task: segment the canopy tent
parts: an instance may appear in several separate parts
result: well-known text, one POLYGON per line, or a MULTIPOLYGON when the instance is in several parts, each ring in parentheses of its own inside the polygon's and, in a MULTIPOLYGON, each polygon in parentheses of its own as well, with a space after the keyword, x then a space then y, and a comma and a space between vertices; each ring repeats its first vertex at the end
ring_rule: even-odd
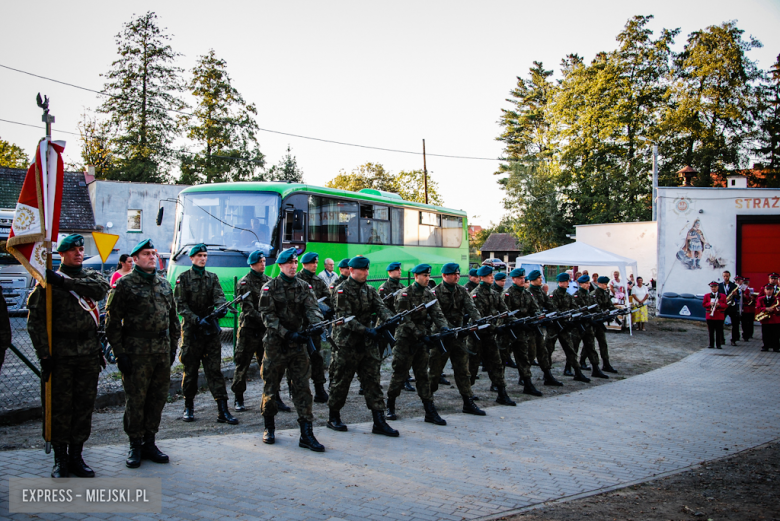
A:
POLYGON ((626 268, 630 267, 633 274, 637 274, 637 261, 633 259, 612 253, 581 242, 575 242, 560 247, 517 258, 517 266, 529 264, 575 266, 606 266, 615 267, 619 270, 622 280, 627 280, 626 268))

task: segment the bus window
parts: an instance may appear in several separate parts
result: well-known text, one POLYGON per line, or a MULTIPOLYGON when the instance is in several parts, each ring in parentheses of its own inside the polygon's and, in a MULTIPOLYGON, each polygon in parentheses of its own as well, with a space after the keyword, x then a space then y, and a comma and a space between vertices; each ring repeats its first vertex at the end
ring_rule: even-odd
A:
POLYGON ((385 206, 369 205, 360 205, 360 230, 361 242, 364 244, 390 244, 390 223, 388 219, 389 208, 385 206))
POLYGON ((404 209, 404 216, 403 243, 406 246, 415 246, 419 244, 419 224, 418 226, 419 218, 419 210, 404 209))
POLYGON ((441 228, 425 225, 419 225, 419 246, 442 246, 442 239, 441 228))
POLYGON ((359 231, 358 204, 316 196, 311 196, 309 205, 310 223, 310 241, 322 242, 359 243, 359 231))
POLYGON ((426 225, 438 227, 440 226, 440 215, 435 213, 427 212, 419 212, 420 214, 419 223, 422 225, 426 225))
POLYGON ((457 248, 461 246, 463 237, 463 224, 462 217, 449 216, 443 215, 442 218, 442 243, 444 247, 452 247, 457 248))
POLYGON ((301 224, 305 221, 305 215, 301 210, 285 211, 284 234, 284 243, 297 242, 304 242, 305 225, 301 224))
POLYGON ((404 245, 404 213, 402 209, 396 208, 391 208, 391 220, 392 240, 392 244, 397 245, 404 245))

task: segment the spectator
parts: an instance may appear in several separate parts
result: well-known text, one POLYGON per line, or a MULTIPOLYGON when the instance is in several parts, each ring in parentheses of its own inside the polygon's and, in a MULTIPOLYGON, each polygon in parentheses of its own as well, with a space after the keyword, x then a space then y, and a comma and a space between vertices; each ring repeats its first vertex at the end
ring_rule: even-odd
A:
POLYGON ((636 326, 636 330, 641 331, 646 331, 646 324, 648 320, 647 301, 649 297, 649 290, 643 283, 642 277, 637 277, 636 281, 631 291, 631 297, 632 305, 639 306, 643 306, 631 313, 632 321, 636 326))
POLYGON ((111 287, 115 288, 117 282, 121 277, 130 273, 133 269, 133 261, 132 257, 127 254, 122 254, 119 259, 118 265, 116 270, 112 276, 110 282, 111 287))
POLYGON ((635 283, 633 274, 631 274, 630 276, 629 274, 629 279, 627 283, 627 290, 629 294, 630 294, 633 287, 635 283))
POLYGON ((626 292, 626 287, 624 282, 620 280, 620 272, 616 270, 613 273, 613 279, 610 281, 609 286, 610 291, 613 296, 618 302, 620 304, 625 304, 626 292))
POLYGON ((544 283, 542 287, 544 294, 549 295, 549 285, 546 283, 544 283))
POLYGON ((591 282, 591 292, 594 292, 595 290, 598 286, 597 280, 599 276, 598 273, 594 273, 591 277, 592 281, 591 282))
POLYGON ((327 257, 324 262, 324 270, 317 275, 326 283, 329 288, 338 278, 338 275, 334 271, 335 264, 333 259, 327 257))
POLYGON ((573 270, 566 270, 565 273, 569 275, 569 281, 570 279, 569 285, 566 289, 567 293, 570 295, 574 295, 577 291, 578 285, 576 281, 577 280, 572 277, 574 277, 573 270))

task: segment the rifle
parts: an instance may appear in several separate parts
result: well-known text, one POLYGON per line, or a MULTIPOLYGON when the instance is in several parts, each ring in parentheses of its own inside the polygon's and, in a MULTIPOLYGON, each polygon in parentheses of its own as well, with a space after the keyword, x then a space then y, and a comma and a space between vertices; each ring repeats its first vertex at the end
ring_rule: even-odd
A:
POLYGON ((214 309, 214 311, 202 319, 208 323, 208 326, 200 326, 202 333, 206 336, 210 336, 219 333, 220 330, 218 321, 218 317, 226 310, 236 313, 236 311, 231 305, 241 302, 251 294, 250 290, 245 293, 240 295, 233 300, 225 303, 214 309))
POLYGON ((390 330, 393 327, 398 325, 405 317, 423 309, 427 309, 436 303, 439 299, 435 299, 419 305, 409 310, 401 312, 389 318, 381 325, 376 328, 377 332, 383 335, 391 346, 395 345, 396 341, 390 330))
POLYGON ((313 325, 301 332, 300 335, 306 337, 308 352, 310 356, 316 351, 316 347, 313 342, 312 337, 320 334, 332 326, 339 326, 348 323, 356 317, 354 316, 336 318, 328 321, 323 321, 313 325))
POLYGON ((388 300, 393 297, 397 296, 404 288, 402 288, 398 290, 383 297, 382 300, 383 302, 388 300))
POLYGON ((516 319, 508 324, 500 326, 497 329, 499 333, 509 333, 514 339, 518 339, 515 332, 518 328, 525 330, 531 330, 531 326, 535 326, 540 333, 539 325, 546 315, 542 314, 535 315, 516 319))
POLYGON ((317 300, 318 306, 324 318, 328 319, 328 318, 334 316, 334 310, 322 302, 329 296, 324 296, 317 300))
MULTIPOLYGON (((490 326, 490 324, 480 324, 482 325, 473 324, 469 325, 455 328, 443 333, 437 333, 439 334, 429 336, 429 342, 437 341, 440 347, 442 353, 446 353, 447 351, 444 345, 444 340, 450 337, 459 338, 466 336, 473 335, 477 341, 481 340, 477 334, 478 330, 484 329, 490 326)), ((470 351, 467 347, 463 346, 463 348, 469 355, 476 355, 476 353, 470 351)))

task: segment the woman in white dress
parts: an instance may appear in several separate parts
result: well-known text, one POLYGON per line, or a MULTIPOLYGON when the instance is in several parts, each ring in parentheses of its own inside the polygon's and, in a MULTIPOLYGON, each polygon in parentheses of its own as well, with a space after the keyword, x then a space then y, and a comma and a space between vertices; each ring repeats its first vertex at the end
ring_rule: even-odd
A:
POLYGON ((631 291, 631 298, 632 306, 642 306, 631 314, 632 321, 638 331, 645 331, 648 318, 648 313, 646 304, 649 297, 649 288, 643 284, 643 280, 642 277, 637 277, 634 285, 631 291))

